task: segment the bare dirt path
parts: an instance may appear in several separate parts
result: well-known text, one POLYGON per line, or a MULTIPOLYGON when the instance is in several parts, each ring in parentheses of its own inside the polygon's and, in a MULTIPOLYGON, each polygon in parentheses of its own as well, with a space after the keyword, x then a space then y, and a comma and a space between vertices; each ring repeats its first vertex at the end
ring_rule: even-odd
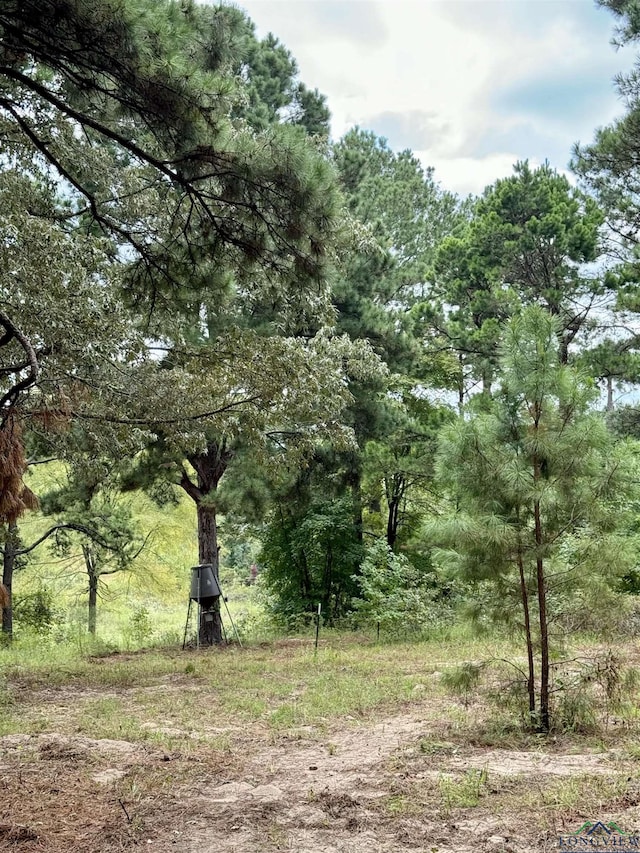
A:
MULTIPOLYGON (((536 749, 484 746, 457 728, 448 703, 427 698, 406 703, 402 711, 332 721, 323 727, 304 726, 277 733, 263 724, 202 729, 213 736, 227 738, 227 748, 162 716, 142 726, 142 741, 78 736, 70 723, 64 733, 13 734, 0 738, 0 850, 15 853, 110 853, 147 850, 151 853, 407 853, 526 853, 559 850, 559 835, 576 831, 586 821, 612 821, 629 832, 640 830, 640 766, 632 749, 571 750, 571 742, 540 741, 536 749)), ((31 695, 32 701, 45 703, 50 719, 61 723, 83 696, 82 690, 31 695)), ((116 690, 108 702, 123 697, 116 690)))
MULTIPOLYGON (((444 853, 480 851, 530 851, 558 849, 558 834, 581 824, 580 810, 568 810, 567 820, 539 820, 533 800, 525 795, 537 786, 543 792, 548 776, 560 779, 604 782, 605 790, 614 789, 630 768, 616 752, 573 754, 550 754, 543 752, 462 749, 433 740, 423 714, 416 710, 371 723, 351 724, 320 741, 301 732, 299 740, 286 740, 257 752, 248 761, 239 779, 221 784, 207 783, 192 791, 189 814, 172 847, 153 847, 195 853, 270 853, 277 850, 317 853, 400 853, 423 850, 444 853), (495 796, 507 793, 523 800, 522 814, 495 796)), ((631 801, 615 803, 628 823, 638 823, 638 808, 631 801)))

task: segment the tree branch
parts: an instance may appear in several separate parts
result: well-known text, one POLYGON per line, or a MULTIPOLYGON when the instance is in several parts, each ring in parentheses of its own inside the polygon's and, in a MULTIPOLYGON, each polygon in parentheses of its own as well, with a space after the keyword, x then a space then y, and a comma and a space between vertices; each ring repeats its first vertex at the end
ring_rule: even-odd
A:
POLYGON ((15 551, 15 555, 24 555, 31 552, 57 531, 67 529, 82 533, 88 536, 102 547, 104 547, 110 550, 115 550, 110 544, 103 539, 97 531, 83 525, 72 523, 62 523, 52 527, 33 543, 28 547, 19 549, 15 551))

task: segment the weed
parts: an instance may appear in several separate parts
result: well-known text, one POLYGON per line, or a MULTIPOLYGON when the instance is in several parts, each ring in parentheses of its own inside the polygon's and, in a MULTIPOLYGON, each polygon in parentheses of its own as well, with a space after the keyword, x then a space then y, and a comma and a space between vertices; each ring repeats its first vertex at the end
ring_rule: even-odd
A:
POLYGON ((147 739, 148 733, 142 729, 139 720, 126 712, 120 699, 110 697, 99 699, 86 703, 78 719, 78 730, 94 738, 101 738, 133 741, 147 739))
POLYGON ((456 695, 462 698, 463 704, 468 705, 470 702, 471 691, 478 685, 483 668, 483 664, 466 661, 458 666, 447 669, 442 672, 441 681, 444 687, 456 695))
POLYGON ((555 696, 554 727, 558 731, 569 732, 593 733, 602 725, 608 729, 614 714, 621 715, 620 723, 631 724, 636 721, 637 714, 635 701, 640 678, 637 670, 632 667, 626 668, 620 657, 610 649, 587 660, 574 662, 572 668, 566 667, 556 672, 553 687, 555 696))
POLYGON ((386 809, 391 815, 403 817, 418 816, 423 813, 423 806, 412 796, 404 794, 394 794, 385 801, 384 805, 386 809))
POLYGON ((429 755, 450 755, 458 751, 454 743, 434 741, 423 737, 419 742, 419 749, 421 753, 429 755))
POLYGON ((469 769, 460 780, 445 776, 440 776, 438 781, 442 807, 445 814, 449 814, 453 808, 463 808, 476 807, 479 803, 480 799, 486 788, 488 780, 488 771, 484 769, 469 769))
POLYGON ((148 609, 142 606, 135 608, 130 618, 130 625, 128 633, 135 645, 139 647, 145 644, 151 637, 153 633, 153 628, 148 609))

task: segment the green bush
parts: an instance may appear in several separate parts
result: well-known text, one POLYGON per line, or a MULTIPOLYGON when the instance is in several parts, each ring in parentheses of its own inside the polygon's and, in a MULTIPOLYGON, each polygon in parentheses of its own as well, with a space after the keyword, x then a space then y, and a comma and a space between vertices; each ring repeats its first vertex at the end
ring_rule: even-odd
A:
POLYGON ((149 612, 146 607, 140 606, 135 609, 130 619, 131 625, 131 632, 133 639, 142 644, 151 637, 153 630, 149 612))
POLYGON ((265 566, 261 580, 267 594, 265 603, 275 623, 289 630, 296 630, 312 622, 318 603, 322 603, 323 617, 330 625, 345 615, 357 590, 354 575, 362 559, 362 546, 356 534, 353 523, 353 506, 350 499, 315 499, 307 506, 291 506, 274 514, 266 528, 259 562, 265 566))
POLYGON ((53 592, 44 585, 40 585, 35 592, 21 597, 14 597, 13 606, 13 615, 18 631, 24 630, 43 636, 49 635, 56 625, 64 620, 64 613, 55 604, 53 592))
POLYGON ((421 635, 451 622, 453 610, 453 599, 446 600, 450 590, 441 588, 434 572, 419 572, 405 556, 393 553, 384 540, 379 540, 368 548, 359 574, 356 578, 360 588, 360 597, 354 601, 354 614, 356 622, 362 625, 379 625, 381 631, 396 636, 410 634, 421 635))

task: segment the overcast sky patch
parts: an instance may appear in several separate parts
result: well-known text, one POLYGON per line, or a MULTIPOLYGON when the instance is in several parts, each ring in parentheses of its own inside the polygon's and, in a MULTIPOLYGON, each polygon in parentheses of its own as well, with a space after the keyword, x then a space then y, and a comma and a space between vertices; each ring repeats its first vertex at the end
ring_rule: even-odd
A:
POLYGON ((632 47, 616 52, 610 44, 616 21, 610 13, 586 0, 333 0, 244 0, 241 4, 254 20, 261 36, 272 30, 298 60, 302 81, 326 94, 332 114, 332 136, 339 138, 356 125, 385 137, 395 149, 411 148, 426 166, 433 166, 442 185, 461 194, 480 193, 486 184, 511 173, 512 164, 524 158, 537 165, 547 159, 560 171, 566 167, 574 142, 589 143, 595 130, 624 111, 611 80, 616 73, 630 69, 635 53, 632 47))
POLYGON ((429 149, 451 130, 447 125, 437 114, 419 110, 409 110, 400 112, 389 111, 372 116, 365 120, 366 127, 375 129, 377 134, 386 138, 390 146, 396 150, 413 149, 429 149))

